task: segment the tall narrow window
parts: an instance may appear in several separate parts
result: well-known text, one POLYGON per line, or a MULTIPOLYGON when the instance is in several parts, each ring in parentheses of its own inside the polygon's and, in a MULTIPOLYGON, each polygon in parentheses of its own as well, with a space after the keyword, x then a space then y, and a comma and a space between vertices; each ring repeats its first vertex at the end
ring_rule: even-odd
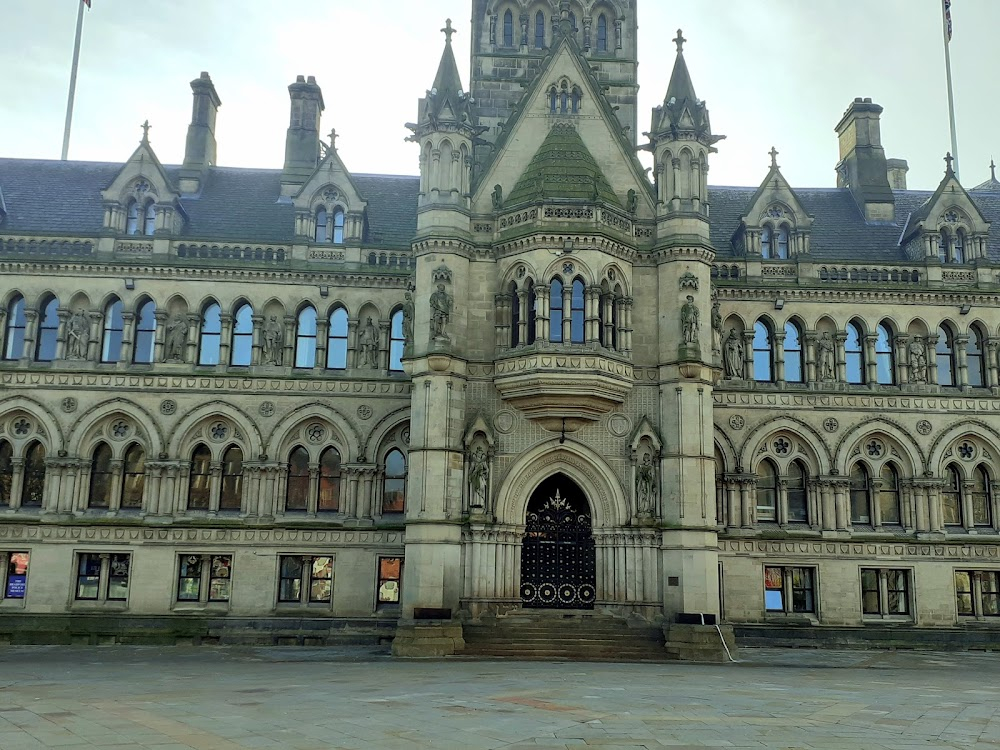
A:
POLYGON ((947 263, 949 259, 949 236, 946 230, 941 230, 938 237, 938 256, 941 263, 947 263))
POLYGON ((13 477, 13 449, 11 443, 0 439, 0 507, 9 507, 12 503, 13 477))
POLYGON ((992 526, 993 521, 992 516, 992 499, 990 478, 985 466, 978 466, 973 475, 972 500, 972 520, 974 526, 992 526))
POLYGON ((946 469, 945 475, 946 483, 941 492, 942 503, 943 523, 947 525, 959 526, 963 525, 962 501, 962 483, 960 473, 956 466, 952 465, 946 469))
POLYGON ((510 9, 504 13, 503 22, 503 47, 512 47, 514 38, 513 15, 510 9))
POLYGON ((382 513, 404 513, 405 506, 406 458, 399 449, 392 449, 385 457, 385 473, 382 506, 382 513))
POLYGON ((40 508, 43 504, 46 473, 46 453, 44 447, 37 442, 30 445, 25 453, 21 497, 21 507, 40 508))
POLYGON ((777 248, 776 257, 780 259, 788 259, 789 255, 789 232, 788 227, 783 225, 777 230, 777 248))
POLYGON ((193 450, 190 469, 187 508, 198 510, 206 510, 210 507, 211 479, 211 470, 212 456, 209 448, 204 445, 199 445, 193 450))
POLYGON ((537 299, 533 282, 529 279, 527 283, 527 288, 526 293, 527 297, 526 304, 526 313, 527 315, 525 336, 527 345, 531 345, 535 343, 536 333, 537 309, 537 299))
POLYGON ((552 280, 550 287, 550 342, 561 343, 563 339, 563 285, 561 280, 557 278, 552 280))
POLYGON ((296 334, 295 367, 304 369, 314 367, 316 360, 317 326, 317 316, 315 308, 311 306, 306 306, 299 313, 297 319, 296 334))
POLYGON ((971 327, 968 333, 968 341, 966 347, 967 371, 968 385, 974 387, 982 387, 986 384, 985 371, 985 360, 982 345, 982 339, 976 327, 971 327))
POLYGON ((24 356, 24 340, 27 323, 25 311, 25 299, 18 294, 10 302, 7 309, 7 321, 4 345, 4 360, 16 360, 24 356))
POLYGON ((332 218, 332 242, 335 244, 342 244, 344 240, 345 214, 343 210, 338 208, 333 211, 332 218))
POLYGON ((112 451, 106 443, 100 443, 94 451, 91 462, 89 495, 88 506, 92 508, 101 508, 106 509, 110 507, 113 483, 112 481, 113 475, 111 464, 112 458, 112 451))
POLYGON ((572 289, 571 308, 571 343, 584 343, 585 338, 584 334, 585 314, 585 287, 582 280, 576 279, 573 283, 572 289))
POLYGON ((773 463, 766 459, 759 464, 757 472, 758 476, 756 491, 756 512, 758 521, 772 521, 776 520, 777 496, 777 470, 773 463))
POLYGON ((956 385, 956 371, 952 334, 946 328, 940 327, 937 332, 938 336, 936 347, 936 361, 939 386, 950 387, 956 385))
POLYGON ((901 524, 900 497, 900 490, 898 473, 892 464, 885 464, 881 471, 878 498, 880 515, 882 524, 897 525, 901 524))
POLYGON ((202 323, 200 333, 198 365, 219 365, 221 338, 221 307, 214 302, 206 306, 202 314, 202 323))
POLYGON ((545 47, 545 17, 543 11, 537 11, 535 18, 535 41, 534 45, 536 49, 541 49, 545 47))
POLYGON ((403 310, 398 310, 392 314, 390 321, 390 332, 389 369, 393 372, 403 372, 402 358, 404 353, 405 344, 405 340, 403 328, 403 310))
POLYGON ((104 328, 102 340, 102 350, 101 361, 105 363, 115 363, 120 360, 122 347, 124 326, 123 313, 123 305, 120 300, 115 299, 105 307, 104 322, 104 328))
POLYGON ((248 303, 243 303, 234 314, 230 363, 235 366, 249 366, 251 362, 253 338, 253 307, 248 303))
POLYGON ((865 370, 864 341, 860 326, 853 322, 848 324, 846 329, 845 354, 847 382, 853 384, 863 384, 865 380, 865 370))
POLYGON ((753 370, 754 380, 761 382, 772 382, 774 378, 772 337, 770 329, 765 321, 757 321, 754 326, 754 337, 752 345, 753 353, 753 370))
POLYGON ((308 507, 308 500, 310 481, 309 454, 304 447, 296 446, 289 455, 288 471, 286 485, 285 511, 306 511, 308 507))
POLYGON ((315 229, 314 240, 318 243, 324 243, 328 241, 328 215, 326 209, 322 206, 317 209, 315 217, 315 229))
POLYGON ((550 100, 550 113, 554 114, 557 112, 558 98, 558 94, 557 89, 553 86, 550 90, 549 96, 550 100))
POLYGON ((886 324, 882 323, 877 326, 877 336, 875 346, 877 368, 877 380, 878 384, 892 385, 895 381, 895 375, 894 358, 891 332, 886 324))
POLYGON ((511 282, 510 288, 511 308, 511 347, 516 347, 521 344, 520 323, 521 319, 520 308, 521 297, 518 291, 516 282, 511 282))
POLYGON ((126 227, 125 232, 129 235, 136 235, 139 231, 139 205, 136 199, 132 199, 127 203, 126 212, 126 227))
POLYGON ((317 510, 321 512, 335 512, 339 511, 341 469, 341 457, 339 451, 333 447, 329 447, 321 455, 320 459, 317 510))
POLYGON ((966 245, 965 238, 965 234, 963 230, 959 229, 956 233, 953 246, 952 261, 954 263, 962 264, 966 262, 966 254, 965 249, 966 245))
POLYGON ((784 344, 784 378, 786 382, 795 383, 804 383, 803 352, 801 332, 797 324, 793 322, 787 322, 784 328, 785 335, 784 344))
POLYGON ((226 510, 239 511, 242 505, 243 452, 238 446, 231 446, 223 456, 222 477, 220 495, 220 510, 226 510))
POLYGON ((39 322, 35 356, 35 360, 39 362, 49 362, 55 360, 59 324, 58 315, 59 300, 51 296, 41 307, 41 314, 39 322))
POLYGON ((606 15, 602 14, 598 17, 597 32, 597 52, 607 52, 608 48, 608 27, 606 15))
POLYGON ((156 321, 155 314, 157 305, 151 300, 147 300, 138 309, 133 349, 133 362, 141 364, 148 364, 153 362, 155 349, 156 321))
POLYGON ((798 523, 808 523, 807 484, 807 473, 801 462, 794 461, 790 464, 787 480, 786 494, 787 500, 787 517, 789 522, 798 523))
POLYGON ((770 259, 772 256, 773 232, 771 225, 764 225, 761 236, 761 254, 763 259, 770 259))
POLYGON ((338 307, 331 313, 329 322, 327 348, 327 369, 346 369, 347 365, 348 341, 348 315, 346 309, 338 307))
POLYGON ((142 505, 145 481, 145 452, 140 445, 134 444, 127 451, 124 458, 121 494, 121 507, 127 509, 141 509, 142 505))
POLYGON ((403 562, 402 558, 395 558, 379 557, 378 562, 378 569, 377 608, 396 606, 400 600, 403 562))
POLYGON ((156 210, 155 203, 151 200, 146 203, 144 214, 143 229, 143 234, 147 236, 152 236, 155 234, 156 224, 156 210))
POLYGON ((871 481, 869 473, 865 466, 861 463, 857 463, 851 468, 849 486, 850 500, 851 522, 857 524, 871 524, 871 505, 870 501, 871 481))

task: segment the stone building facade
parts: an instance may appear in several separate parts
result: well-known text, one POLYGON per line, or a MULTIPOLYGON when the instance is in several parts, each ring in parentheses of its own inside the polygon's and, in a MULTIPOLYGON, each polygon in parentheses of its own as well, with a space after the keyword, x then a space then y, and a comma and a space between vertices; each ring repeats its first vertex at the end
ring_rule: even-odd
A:
POLYGON ((793 188, 781 174, 776 151, 758 188, 710 188, 707 170, 720 142, 687 68, 679 33, 674 71, 641 144, 636 126, 636 0, 473 0, 473 81, 465 91, 452 50, 450 21, 439 69, 410 128, 419 177, 353 174, 321 132, 322 91, 314 78, 301 76, 290 86, 290 121, 282 170, 218 167, 214 124, 222 101, 207 73, 192 82, 193 110, 183 165, 162 166, 146 132, 131 158, 116 164, 0 159, 0 312, 4 334, 0 383, 0 640, 207 639, 317 643, 344 636, 387 636, 425 620, 460 649, 453 623, 568 608, 652 623, 715 615, 745 638, 989 641, 1000 614, 1000 233, 1000 181, 964 188, 948 164, 936 192, 906 190, 904 161, 886 158, 880 136, 880 106, 857 98, 836 127, 840 148, 836 188, 793 188), (636 157, 637 147, 653 155, 651 177, 636 157))

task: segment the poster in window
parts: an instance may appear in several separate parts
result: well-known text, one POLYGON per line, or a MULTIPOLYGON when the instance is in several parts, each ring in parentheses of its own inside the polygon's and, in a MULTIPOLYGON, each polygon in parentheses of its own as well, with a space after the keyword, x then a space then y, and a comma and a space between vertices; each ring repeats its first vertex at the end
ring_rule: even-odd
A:
POLYGON ((777 567, 765 567, 765 587, 768 589, 781 589, 783 585, 782 573, 782 569, 777 567))
POLYGON ((24 599, 26 592, 26 582, 28 566, 29 553, 13 553, 9 556, 7 581, 4 597, 14 599, 24 599))

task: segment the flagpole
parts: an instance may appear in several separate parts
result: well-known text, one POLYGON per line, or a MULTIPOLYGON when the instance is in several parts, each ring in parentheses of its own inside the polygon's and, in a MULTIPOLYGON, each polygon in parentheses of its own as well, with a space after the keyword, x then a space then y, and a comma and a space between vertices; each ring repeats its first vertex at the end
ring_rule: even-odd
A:
POLYGON ((942 9, 943 31, 946 71, 951 137, 951 152, 954 159, 954 171, 957 179, 959 176, 959 159, 954 100, 950 54, 950 38, 946 4, 942 1, 942 9))
POLYGON ((76 84, 84 16, 85 2, 80 0, 79 5, 77 24, 69 91, 61 158, 64 162, 68 157, 69 144, 74 104, 76 84))

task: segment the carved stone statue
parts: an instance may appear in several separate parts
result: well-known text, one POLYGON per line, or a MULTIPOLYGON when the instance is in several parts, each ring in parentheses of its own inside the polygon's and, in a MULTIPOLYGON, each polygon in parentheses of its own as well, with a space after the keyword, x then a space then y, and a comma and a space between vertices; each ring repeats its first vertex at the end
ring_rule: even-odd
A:
POLYGON ((726 377, 737 379, 744 379, 745 375, 745 350, 741 335, 735 329, 731 328, 724 345, 725 353, 724 361, 726 377))
POLYGON ((432 316, 431 325, 431 336, 435 339, 449 339, 445 329, 452 313, 453 298, 446 290, 444 284, 439 283, 435 291, 430 298, 430 304, 432 316))
POLYGON ((359 347, 361 354, 361 367, 377 368, 378 340, 378 333, 371 316, 368 316, 365 324, 359 334, 359 347))
POLYGON ((489 465, 487 453, 481 446, 477 446, 470 457, 469 487, 470 491, 470 507, 486 507, 487 501, 489 477, 489 465))
POLYGON ((656 496, 656 470, 650 454, 646 452, 641 462, 636 467, 636 509, 639 516, 652 516, 654 511, 656 496))
POLYGON ((627 210, 629 214, 635 214, 637 209, 638 199, 637 193, 634 189, 630 189, 627 194, 627 210))
POLYGON ((713 354, 721 354, 722 348, 723 321, 721 313, 721 304, 718 300, 714 300, 712 306, 711 318, 712 332, 712 348, 713 354))
POLYGON ((824 331, 817 341, 820 376, 820 380, 826 382, 835 380, 835 344, 828 331, 824 331))
POLYGON ((700 314, 694 302, 694 296, 688 295, 685 303, 681 309, 682 338, 685 345, 698 345, 700 324, 699 322, 700 314))
POLYGON ((283 361, 284 335, 283 325, 278 319, 276 315, 271 315, 265 323, 262 333, 261 363, 265 365, 281 365, 283 361))
POLYGON ((189 326, 185 314, 176 314, 167 322, 164 344, 164 361, 185 361, 187 340, 189 326))
POLYGON ((411 292, 406 292, 404 296, 404 301, 402 310, 403 314, 403 327, 404 347, 408 348, 412 347, 413 341, 413 329, 415 310, 411 292))
POLYGON ((926 346, 923 340, 919 337, 914 337, 910 342, 908 346, 908 350, 910 370, 910 382, 923 384, 928 382, 926 351, 926 346))
POLYGON ((87 358, 90 340, 90 328, 84 308, 79 308, 68 321, 66 331, 67 344, 66 351, 67 359, 83 360, 87 358))
POLYGON ((501 210, 503 203, 503 189, 501 185, 496 184, 492 193, 492 204, 494 210, 501 210))

